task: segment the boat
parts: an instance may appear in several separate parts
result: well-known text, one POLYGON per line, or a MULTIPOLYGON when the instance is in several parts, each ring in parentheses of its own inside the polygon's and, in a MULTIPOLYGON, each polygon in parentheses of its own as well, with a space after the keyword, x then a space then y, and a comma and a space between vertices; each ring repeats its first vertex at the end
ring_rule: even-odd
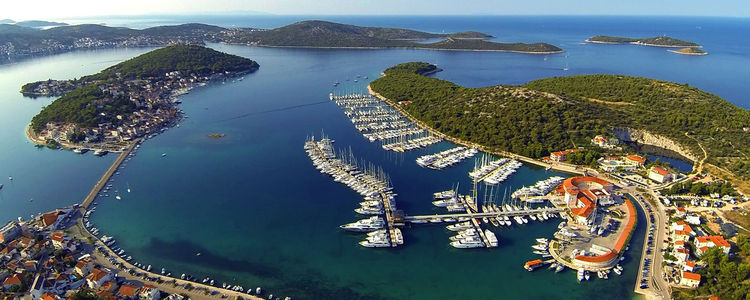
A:
POLYGON ((121 200, 121 196, 118 195, 115 197, 117 200, 121 200))
POLYGON ((533 245, 532 248, 536 250, 545 251, 549 250, 547 245, 537 244, 539 245, 533 245))
POLYGON ((548 239, 544 238, 537 238, 536 241, 541 244, 546 244, 548 243, 548 239))
POLYGON ((562 264, 560 264, 556 267, 555 272, 558 273, 564 270, 565 268, 566 267, 562 264))
POLYGON ((1 191, 4 186, 3 184, 0 184, 0 189, 1 191))
POLYGON ((498 240, 494 232, 490 231, 489 229, 485 229, 484 233, 489 243, 489 247, 497 247, 498 245, 498 240))
POLYGON ((543 261, 540 259, 535 259, 537 260, 528 261, 524 264, 524 268, 528 271, 532 271, 539 267, 543 265, 543 261))
POLYGON ((587 269, 584 273, 584 276, 586 280, 590 280, 590 273, 587 269))
POLYGON ((483 242, 481 241, 472 241, 461 240, 457 241, 451 241, 450 245, 456 248, 478 248, 483 247, 485 246, 483 242))
POLYGON ((577 274, 577 278, 579 282, 583 281, 585 277, 584 278, 584 274, 585 270, 583 268, 579 268, 577 274))
POLYGON ((99 149, 98 149, 94 151, 94 155, 97 156, 103 156, 107 154, 108 152, 107 150, 99 149))
POLYGON ((76 148, 72 150, 74 151, 73 152, 77 154, 83 154, 89 151, 87 150, 89 149, 83 148, 76 148))
POLYGON ((539 255, 543 255, 550 254, 546 251, 536 250, 532 252, 535 254, 539 255))
POLYGON ((164 153, 161 153, 163 154, 160 156, 164 157, 168 154, 164 153))
POLYGON ((373 231, 378 229, 382 229, 385 225, 385 221, 380 217, 378 216, 374 216, 367 219, 363 219, 356 222, 351 223, 339 226, 343 229, 349 231, 360 232, 366 232, 373 231))

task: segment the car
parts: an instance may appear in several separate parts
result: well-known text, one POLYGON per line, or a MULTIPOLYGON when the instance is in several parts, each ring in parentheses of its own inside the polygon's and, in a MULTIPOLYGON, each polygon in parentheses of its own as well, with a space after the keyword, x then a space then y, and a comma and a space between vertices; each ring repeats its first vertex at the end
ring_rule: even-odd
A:
POLYGON ((644 283, 640 285, 641 290, 642 289, 644 289, 648 288, 648 285, 644 283))

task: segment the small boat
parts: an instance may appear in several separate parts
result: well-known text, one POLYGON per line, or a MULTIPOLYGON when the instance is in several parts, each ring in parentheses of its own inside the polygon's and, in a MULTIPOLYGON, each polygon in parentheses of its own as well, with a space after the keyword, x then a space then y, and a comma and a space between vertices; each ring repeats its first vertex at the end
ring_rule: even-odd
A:
POLYGON ((4 186, 3 184, 0 184, 0 189, 1 191, 4 186))
POLYGON ((562 264, 560 264, 556 267, 555 272, 558 273, 564 270, 565 268, 566 267, 562 264))
POLYGON ((587 269, 584 274, 584 276, 586 280, 590 280, 590 273, 587 269))
POLYGON ((160 156, 164 157, 168 154, 164 153, 161 153, 163 154, 160 156))
POLYGON ((121 196, 118 195, 115 197, 117 200, 121 200, 121 196))
POLYGON ((537 238, 536 241, 541 244, 546 244, 548 243, 548 239, 544 238, 537 238))

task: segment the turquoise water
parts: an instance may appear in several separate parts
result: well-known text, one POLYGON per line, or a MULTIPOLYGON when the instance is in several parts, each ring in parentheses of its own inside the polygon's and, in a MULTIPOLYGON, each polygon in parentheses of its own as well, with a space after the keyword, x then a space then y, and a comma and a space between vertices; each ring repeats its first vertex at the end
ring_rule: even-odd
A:
MULTIPOLYGON (((447 143, 403 154, 388 153, 362 137, 336 105, 326 100, 334 81, 343 82, 339 90, 363 90, 367 83, 353 83, 356 74, 375 79, 384 68, 401 62, 419 60, 437 63, 445 70, 434 76, 469 86, 521 83, 543 77, 588 73, 621 73, 686 82, 720 95, 743 107, 750 106, 743 92, 750 70, 736 66, 748 65, 750 58, 736 47, 747 47, 748 40, 739 38, 748 27, 747 20, 725 19, 643 19, 600 18, 562 19, 554 17, 451 19, 366 18, 342 20, 355 24, 400 26, 433 31, 477 30, 491 33, 502 40, 542 40, 565 47, 567 54, 544 56, 514 54, 410 50, 333 50, 256 48, 211 44, 216 49, 258 60, 261 69, 240 81, 197 88, 183 98, 182 108, 190 118, 156 138, 148 141, 112 182, 120 192, 131 187, 132 193, 122 193, 123 200, 103 199, 91 219, 103 232, 117 238, 121 247, 142 263, 200 277, 206 276, 247 287, 261 286, 277 295, 288 295, 298 299, 440 299, 458 297, 477 299, 537 299, 556 298, 589 299, 606 294, 614 299, 631 299, 639 253, 628 251, 624 276, 578 284, 571 270, 558 275, 543 269, 530 273, 520 268, 525 261, 535 258, 530 247, 536 237, 550 236, 558 223, 532 224, 497 230, 501 247, 491 250, 455 250, 448 245, 449 233, 442 226, 426 225, 404 229, 406 246, 396 249, 364 249, 356 244, 363 236, 340 231, 337 226, 360 218, 353 212, 361 196, 316 171, 302 149, 305 137, 323 130, 342 148, 351 146, 355 155, 382 167, 393 178, 398 206, 409 214, 429 214, 439 212, 430 203, 430 194, 460 182, 462 192, 469 192, 470 161, 442 171, 419 168, 414 162, 415 157, 450 147, 447 143), (654 48, 577 44, 599 29, 609 34, 640 36, 666 32, 704 44, 710 55, 703 57, 685 57, 654 48), (225 133, 224 139, 209 139, 210 133, 225 133), (570 71, 561 70, 567 61, 570 71)), ((74 52, 0 67, 0 183, 7 185, 0 193, 0 219, 8 220, 80 201, 113 159, 35 148, 26 142, 23 131, 30 118, 51 98, 23 99, 17 91, 22 83, 49 78, 69 78, 91 73, 149 49, 126 49, 74 52), (12 183, 5 180, 6 174, 16 178, 12 183)), ((527 165, 500 188, 510 190, 559 174, 527 165)), ((642 245, 644 227, 639 225, 632 245, 637 249, 642 245)), ((266 24, 289 21, 282 18, 257 21, 266 24)))

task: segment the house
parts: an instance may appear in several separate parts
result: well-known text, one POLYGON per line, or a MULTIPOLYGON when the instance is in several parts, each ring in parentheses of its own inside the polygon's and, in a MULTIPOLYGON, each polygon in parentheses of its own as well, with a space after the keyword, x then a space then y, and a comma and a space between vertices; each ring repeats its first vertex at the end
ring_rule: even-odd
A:
POLYGON ((114 279, 114 274, 108 270, 96 268, 86 278, 87 285, 93 289, 97 289, 105 283, 114 279))
POLYGON ((61 300, 62 298, 56 294, 50 292, 44 293, 46 294, 41 295, 40 299, 43 300, 61 300))
POLYGON ((160 298, 161 292, 156 287, 149 285, 144 285, 140 290, 138 294, 138 298, 142 300, 160 300, 160 298))
POLYGON ((679 221, 672 224, 671 229, 672 230, 671 235, 672 239, 676 241, 680 241, 687 242, 691 237, 691 236, 695 234, 691 227, 684 221, 679 221))
POLYGON ((571 153, 576 152, 579 150, 577 149, 568 149, 568 150, 552 152, 550 155, 550 159, 553 161, 561 162, 566 160, 567 158, 567 154, 571 153))
POLYGON ((682 273, 682 277, 679 284, 687 287, 694 288, 698 287, 700 283, 701 277, 700 275, 695 273, 684 271, 682 273))
POLYGON ((574 216, 577 223, 584 225, 591 224, 596 218, 596 211, 598 202, 610 199, 613 186, 609 182, 595 177, 579 176, 581 177, 572 177, 567 179, 561 184, 565 195, 564 199, 570 209, 570 211, 574 216))
POLYGON ((700 225, 701 223, 701 221, 700 216, 694 215, 690 215, 689 217, 688 215, 685 219, 686 222, 692 225, 700 225))
POLYGON ((696 237, 695 241, 695 245, 697 249, 696 254, 701 257, 707 250, 714 247, 720 247, 725 254, 729 254, 731 249, 731 245, 722 237, 713 235, 715 236, 704 236, 696 237))
POLYGON ((42 226, 46 227, 51 226, 55 227, 57 224, 60 215, 63 214, 61 211, 56 210, 56 211, 43 214, 40 221, 42 226))
POLYGON ((602 148, 608 149, 612 149, 616 147, 614 146, 619 143, 619 142, 620 141, 615 138, 609 139, 605 137, 602 135, 597 135, 591 140, 592 144, 594 144, 602 148))
POLYGON ((685 262, 683 265, 683 270, 686 271, 690 272, 694 272, 696 268, 695 262, 691 261, 685 261, 685 262))
POLYGON ((14 240, 20 236, 22 232, 21 226, 15 221, 11 221, 1 228, 0 229, 0 243, 3 243, 14 240))
POLYGON ((19 274, 14 274, 14 275, 7 278, 3 281, 3 288, 7 290, 8 289, 14 286, 21 286, 22 284, 22 280, 19 274))
POLYGON ((131 299, 135 299, 138 294, 140 287, 134 285, 124 284, 119 288, 117 295, 124 298, 131 299))
POLYGON ((649 178, 654 181, 659 183, 663 183, 668 182, 672 180, 672 174, 667 170, 658 166, 654 166, 650 169, 649 174, 649 178))
POLYGON ((92 258, 91 257, 87 257, 78 261, 76 265, 75 266, 75 272, 81 276, 85 276, 92 272, 94 269, 94 263, 92 258))
POLYGON ((638 166, 642 166, 645 164, 646 160, 646 159, 640 156, 636 155, 629 155, 624 159, 628 162, 634 164, 638 166))

